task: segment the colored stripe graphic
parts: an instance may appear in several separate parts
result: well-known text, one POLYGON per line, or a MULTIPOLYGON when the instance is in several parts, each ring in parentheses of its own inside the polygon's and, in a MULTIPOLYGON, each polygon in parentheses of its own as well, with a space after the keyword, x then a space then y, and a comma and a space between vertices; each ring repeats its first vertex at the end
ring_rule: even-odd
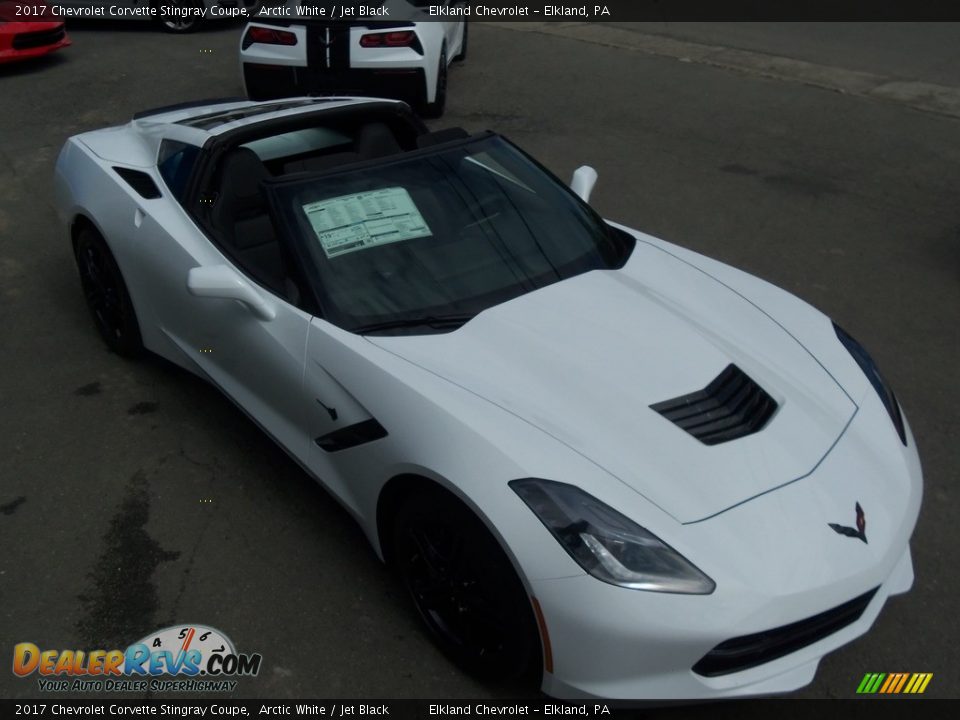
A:
POLYGON ((933 677, 933 673, 866 673, 857 688, 856 694, 923 694, 933 677))
POLYGON ((908 678, 908 673, 901 673, 900 679, 896 687, 892 692, 899 693, 902 689, 906 682, 908 678))
POLYGON ((932 677, 932 673, 916 673, 911 679, 904 691, 905 693, 918 694, 923 692, 932 677))
POLYGON ((881 687, 879 691, 881 693, 888 693, 891 686, 893 684, 899 679, 899 674, 895 673, 889 674, 886 680, 881 687))

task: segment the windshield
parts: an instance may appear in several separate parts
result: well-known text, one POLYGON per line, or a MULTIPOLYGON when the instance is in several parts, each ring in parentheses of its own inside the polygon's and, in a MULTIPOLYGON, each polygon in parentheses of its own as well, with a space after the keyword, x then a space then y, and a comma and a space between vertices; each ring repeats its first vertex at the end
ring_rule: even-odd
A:
POLYGON ((271 184, 269 191, 275 206, 308 257, 327 320, 354 332, 419 333, 453 329, 487 308, 558 281, 590 270, 617 267, 624 263, 632 245, 556 180, 501 137, 488 136, 452 146, 397 156, 396 160, 271 184))

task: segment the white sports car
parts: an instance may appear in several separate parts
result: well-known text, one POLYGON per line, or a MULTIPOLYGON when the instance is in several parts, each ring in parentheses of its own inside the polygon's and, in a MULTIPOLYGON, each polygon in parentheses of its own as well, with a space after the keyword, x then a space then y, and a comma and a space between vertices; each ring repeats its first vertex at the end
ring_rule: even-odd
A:
MULTIPOLYGON (((242 32, 240 46, 240 60, 246 93, 250 99, 260 100, 319 93, 338 93, 403 99, 428 117, 439 117, 445 109, 449 64, 466 58, 468 41, 468 23, 436 20, 416 22, 390 18, 409 18, 417 13, 410 0, 380 0, 368 4, 371 11, 381 8, 392 11, 390 15, 374 15, 365 19, 298 22, 312 7, 334 9, 339 3, 320 0, 292 0, 286 7, 262 9, 263 14, 291 10, 291 16, 259 15, 242 32)), ((449 0, 433 0, 437 6, 449 6, 449 0)))
POLYGON ((913 579, 909 542, 921 503, 921 468, 912 434, 893 394, 862 347, 811 306, 759 279, 667 242, 604 220, 586 203, 597 173, 581 167, 568 187, 507 140, 492 132, 428 131, 403 103, 386 100, 300 98, 272 102, 212 101, 146 112, 127 124, 71 137, 56 165, 56 201, 96 326, 110 349, 129 357, 147 348, 215 384, 331 492, 358 521, 378 554, 398 571, 433 638, 459 664, 488 677, 533 673, 548 695, 620 698, 709 698, 783 692, 809 683, 822 656, 868 631, 889 596, 909 590, 913 579))

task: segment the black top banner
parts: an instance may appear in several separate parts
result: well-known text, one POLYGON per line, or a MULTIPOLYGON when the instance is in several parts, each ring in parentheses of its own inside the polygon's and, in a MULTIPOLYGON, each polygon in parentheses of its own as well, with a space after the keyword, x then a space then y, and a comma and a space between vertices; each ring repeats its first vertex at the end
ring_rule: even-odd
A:
MULTIPOLYGON (((953 0, 731 0, 602 0, 553 2, 514 0, 488 0, 482 3, 463 0, 265 0, 257 4, 225 0, 203 0, 192 7, 206 19, 281 22, 397 21, 550 22, 711 21, 927 21, 960 20, 960 3, 953 0)), ((66 0, 0 0, 0 20, 53 21, 87 19, 130 19, 159 12, 160 3, 147 0, 108 0, 101 2, 66 0)))

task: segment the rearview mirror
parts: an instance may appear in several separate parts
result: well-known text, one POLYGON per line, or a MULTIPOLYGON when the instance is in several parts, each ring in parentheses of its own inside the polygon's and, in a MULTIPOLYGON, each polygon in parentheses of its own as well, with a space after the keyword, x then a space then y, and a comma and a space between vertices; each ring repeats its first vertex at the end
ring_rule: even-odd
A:
POLYGON ((569 187, 585 202, 589 202, 590 195, 598 178, 598 174, 595 169, 589 166, 581 166, 574 171, 569 187))
POLYGON ((274 320, 276 313, 273 305, 260 294, 249 282, 233 269, 225 265, 192 268, 188 273, 187 284, 188 291, 194 296, 236 300, 246 305, 256 317, 265 321, 274 320))

